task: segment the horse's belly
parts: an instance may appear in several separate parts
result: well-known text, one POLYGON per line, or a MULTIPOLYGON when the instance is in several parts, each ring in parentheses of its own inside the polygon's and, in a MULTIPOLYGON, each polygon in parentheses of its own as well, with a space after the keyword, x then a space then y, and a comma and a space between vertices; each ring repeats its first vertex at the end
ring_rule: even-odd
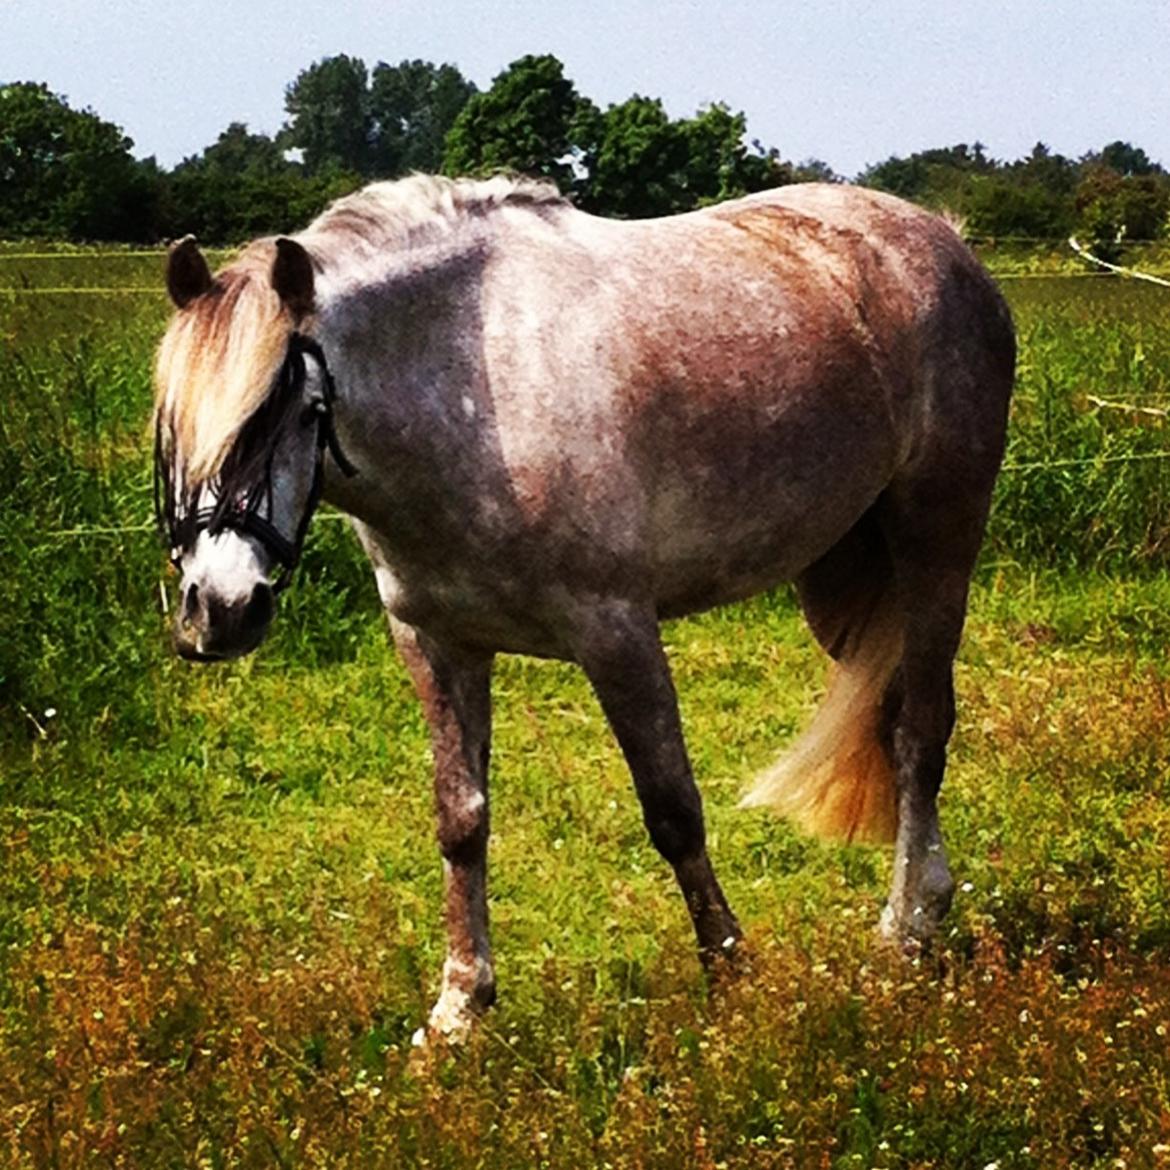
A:
POLYGON ((666 484, 653 494, 649 510, 651 560, 656 602, 663 616, 676 616, 747 597, 794 578, 832 547, 870 506, 889 481, 896 454, 884 428, 877 426, 830 450, 794 450, 781 444, 770 453, 771 469, 747 471, 743 462, 730 467, 689 467, 685 457, 680 458, 666 484))
POLYGON ((795 578, 842 537, 865 510, 864 504, 830 517, 818 516, 813 524, 808 517, 776 516, 773 525, 744 524, 738 531, 724 527, 719 531, 687 525, 663 534, 654 566, 654 591, 659 614, 672 618, 745 598, 795 578))

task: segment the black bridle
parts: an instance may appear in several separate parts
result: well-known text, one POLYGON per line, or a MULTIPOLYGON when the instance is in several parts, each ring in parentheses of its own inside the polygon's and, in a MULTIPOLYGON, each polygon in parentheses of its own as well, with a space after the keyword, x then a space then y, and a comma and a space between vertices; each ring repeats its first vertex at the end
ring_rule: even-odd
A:
POLYGON ((270 394, 244 425, 234 445, 217 474, 205 484, 175 484, 168 457, 173 450, 173 433, 166 444, 161 413, 156 421, 154 460, 154 496, 156 520, 169 548, 172 563, 179 567, 182 555, 204 529, 213 536, 228 529, 256 538, 283 571, 272 587, 277 594, 286 588, 299 561, 309 523, 321 497, 326 451, 347 477, 357 472, 340 447, 334 427, 333 410, 337 389, 321 346, 311 338, 294 331, 270 394), (285 415, 302 396, 307 376, 306 355, 316 362, 322 374, 321 392, 306 403, 300 415, 300 425, 316 424, 316 451, 313 478, 304 511, 292 540, 282 534, 273 523, 273 465, 285 415), (216 494, 215 507, 198 509, 196 499, 205 485, 216 494))

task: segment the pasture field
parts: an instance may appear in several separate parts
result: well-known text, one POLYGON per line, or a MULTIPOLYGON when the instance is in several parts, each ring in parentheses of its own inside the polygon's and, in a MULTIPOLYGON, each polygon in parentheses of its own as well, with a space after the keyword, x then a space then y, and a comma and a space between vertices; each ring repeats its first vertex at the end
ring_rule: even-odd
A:
POLYGON ((1005 280, 1022 344, 1011 444, 958 670, 959 720, 941 809, 959 889, 946 936, 933 956, 910 964, 875 947, 873 930, 890 876, 887 851, 813 843, 764 813, 737 811, 737 795, 810 713, 824 668, 788 592, 670 625, 666 632, 718 870, 750 937, 751 959, 739 977, 708 990, 693 954, 690 923, 667 870, 647 841, 625 769, 581 674, 567 666, 506 658, 497 669, 492 906, 501 1000, 465 1051, 413 1057, 409 1041, 436 990, 443 945, 425 727, 385 633, 370 576, 343 523, 322 514, 268 643, 252 658, 227 667, 197 668, 171 658, 164 635, 165 559, 150 525, 149 358, 167 312, 155 256, 128 253, 27 260, 0 248, 0 1165, 7 1167, 574 1167, 1024 1168, 1170 1166, 1170 421, 1170 290, 1113 280, 1005 280))

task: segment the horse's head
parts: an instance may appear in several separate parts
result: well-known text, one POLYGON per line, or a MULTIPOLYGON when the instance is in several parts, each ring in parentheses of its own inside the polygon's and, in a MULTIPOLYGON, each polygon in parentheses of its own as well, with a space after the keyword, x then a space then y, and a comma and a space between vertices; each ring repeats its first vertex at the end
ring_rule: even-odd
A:
POLYGON ((320 493, 324 452, 328 448, 348 471, 332 432, 333 385, 321 349, 300 330, 314 310, 314 276, 311 258, 300 244, 287 239, 257 243, 215 278, 190 237, 171 249, 167 275, 168 290, 177 310, 160 347, 156 369, 156 508, 181 580, 174 629, 175 650, 184 657, 207 662, 250 653, 263 639, 274 613, 275 598, 294 567, 320 493))

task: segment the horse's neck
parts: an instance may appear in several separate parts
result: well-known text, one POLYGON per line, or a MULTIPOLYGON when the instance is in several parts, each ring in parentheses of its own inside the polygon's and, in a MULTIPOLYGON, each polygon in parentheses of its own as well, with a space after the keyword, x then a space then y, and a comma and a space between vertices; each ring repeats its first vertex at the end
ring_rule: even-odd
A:
POLYGON ((482 327, 478 310, 485 249, 474 241, 469 247, 427 250, 426 255, 396 256, 375 280, 338 279, 339 292, 323 305, 318 336, 337 381, 336 428, 343 449, 364 473, 349 481, 333 474, 326 480, 326 499, 370 521, 369 509, 383 501, 428 499, 449 469, 467 461, 477 441, 479 387, 482 382, 482 327))

